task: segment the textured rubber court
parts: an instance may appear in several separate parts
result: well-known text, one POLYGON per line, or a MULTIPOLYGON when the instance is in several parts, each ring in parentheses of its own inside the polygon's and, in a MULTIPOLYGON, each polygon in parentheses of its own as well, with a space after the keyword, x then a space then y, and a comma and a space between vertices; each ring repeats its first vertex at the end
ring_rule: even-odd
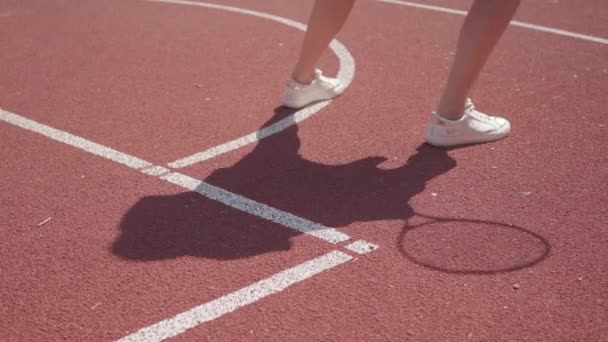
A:
POLYGON ((478 80, 472 96, 479 110, 508 116, 514 126, 510 137, 496 143, 447 149, 423 145, 426 123, 444 83, 468 1, 358 1, 347 24, 322 59, 321 68, 350 85, 340 98, 295 112, 278 107, 281 92, 297 56, 312 1, 257 1, 35 0, 0 0, 0 173, 0 302, 0 340, 5 341, 512 341, 608 341, 608 46, 608 5, 602 0, 525 1, 478 80))

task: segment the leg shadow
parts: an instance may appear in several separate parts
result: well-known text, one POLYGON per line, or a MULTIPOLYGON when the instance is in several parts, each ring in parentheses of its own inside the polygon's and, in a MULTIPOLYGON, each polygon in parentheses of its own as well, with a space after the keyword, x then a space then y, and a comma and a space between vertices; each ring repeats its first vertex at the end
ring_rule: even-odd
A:
MULTIPOLYGON (((378 156, 366 158, 342 165, 326 165, 306 160, 299 155, 300 142, 297 125, 293 125, 282 132, 261 140, 253 151, 233 166, 215 171, 204 181, 208 183, 330 227, 341 227, 355 222, 388 219, 406 219, 414 213, 408 203, 409 199, 424 190, 427 181, 456 167, 456 162, 448 156, 447 150, 421 145, 405 166, 390 170, 377 168, 386 158, 378 156)), ((263 221, 203 197, 195 192, 186 192, 175 195, 143 197, 126 213, 120 224, 121 234, 112 247, 113 254, 135 260, 157 260, 187 256, 221 259, 234 259, 290 249, 290 238, 300 233, 263 221)), ((281 120, 289 120, 294 111, 278 107, 273 116, 263 127, 267 127, 281 120)))
MULTIPOLYGON (((341 227, 357 222, 384 220, 402 220, 406 222, 401 239, 414 228, 406 224, 416 214, 409 203, 411 198, 425 190, 427 182, 455 168, 457 162, 448 155, 449 149, 422 144, 403 166, 388 170, 377 167, 387 159, 380 156, 374 156, 339 165, 327 165, 305 159, 299 154, 300 142, 297 125, 293 125, 281 132, 259 141, 253 151, 232 166, 214 171, 204 182, 329 227, 341 227)), ((177 195, 144 197, 127 212, 120 225, 121 234, 112 247, 112 252, 121 257, 134 260, 157 260, 188 256, 217 259, 236 259, 291 249, 291 238, 300 233, 244 213, 206 198, 195 192, 185 192, 177 195)), ((263 128, 268 129, 293 119, 293 111, 278 107, 263 128)), ((400 247, 405 257, 423 266, 452 273, 459 273, 458 269, 445 268, 436 263, 426 262, 400 247)), ((485 270, 481 274, 519 269, 540 262, 548 253, 548 247, 541 257, 516 266, 485 270)))

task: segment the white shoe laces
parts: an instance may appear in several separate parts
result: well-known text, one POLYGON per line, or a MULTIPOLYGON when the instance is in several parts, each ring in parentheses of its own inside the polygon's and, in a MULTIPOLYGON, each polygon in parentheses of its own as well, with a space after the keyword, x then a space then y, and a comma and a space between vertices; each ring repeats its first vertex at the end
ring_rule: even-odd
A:
POLYGON ((476 110, 475 109, 474 105, 472 102, 468 101, 467 103, 467 107, 465 109, 464 114, 473 117, 473 118, 478 120, 484 122, 492 123, 496 121, 496 117, 490 116, 487 115, 476 110))

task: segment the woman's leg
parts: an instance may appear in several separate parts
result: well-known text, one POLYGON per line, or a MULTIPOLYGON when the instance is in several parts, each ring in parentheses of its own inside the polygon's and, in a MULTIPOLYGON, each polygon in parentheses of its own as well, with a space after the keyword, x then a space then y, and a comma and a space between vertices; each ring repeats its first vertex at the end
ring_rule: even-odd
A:
POLYGON ((443 117, 450 119, 458 119, 463 113, 467 96, 487 59, 515 13, 521 0, 476 0, 469 11, 459 37, 456 54, 446 86, 440 100, 437 112, 443 117))
POLYGON ((468 93, 476 80, 489 55, 502 35, 519 6, 520 0, 475 0, 466 18, 459 37, 455 59, 445 88, 427 131, 426 139, 427 143, 438 146, 449 146, 496 141, 507 136, 510 131, 510 123, 505 118, 487 115, 476 110, 472 103, 467 100, 468 93))
POLYGON ((343 26, 356 0, 316 0, 309 21, 308 26, 301 49, 300 56, 285 90, 282 100, 282 105, 294 109, 301 108, 317 102, 332 99, 340 95, 344 88, 339 79, 326 77, 316 71, 316 65, 322 54, 343 26))
POLYGON ((308 28, 305 35, 299 58, 292 75, 293 79, 301 83, 309 83, 314 79, 316 64, 324 51, 343 26, 354 4, 355 0, 316 0, 308 24, 308 28))

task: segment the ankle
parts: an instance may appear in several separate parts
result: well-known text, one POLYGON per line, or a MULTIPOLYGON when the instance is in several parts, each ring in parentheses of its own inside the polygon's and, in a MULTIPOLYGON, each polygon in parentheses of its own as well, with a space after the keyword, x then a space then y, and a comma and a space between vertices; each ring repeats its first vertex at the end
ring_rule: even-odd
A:
POLYGON ((436 113, 443 118, 450 120, 459 120, 464 114, 465 106, 464 101, 462 105, 440 105, 437 109, 436 113))
POLYGON ((438 111, 436 113, 442 118, 452 121, 457 121, 462 118, 464 114, 463 111, 455 112, 457 111, 450 111, 446 112, 438 111))
POLYGON ((314 78, 315 77, 304 77, 293 75, 292 76, 292 80, 300 84, 307 85, 311 84, 313 82, 314 78))
POLYGON ((293 80, 299 83, 304 84, 309 84, 313 82, 315 78, 315 68, 311 71, 301 71, 296 68, 296 70, 291 74, 292 80, 293 80))

